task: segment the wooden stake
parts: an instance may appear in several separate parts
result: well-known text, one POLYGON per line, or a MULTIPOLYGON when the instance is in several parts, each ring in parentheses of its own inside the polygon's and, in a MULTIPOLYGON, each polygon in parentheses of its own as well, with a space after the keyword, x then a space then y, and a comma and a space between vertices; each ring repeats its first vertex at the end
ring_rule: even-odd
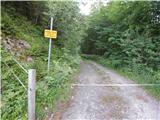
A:
POLYGON ((34 69, 30 69, 28 72, 28 120, 35 120, 35 97, 36 93, 35 95, 36 89, 36 70, 34 69))

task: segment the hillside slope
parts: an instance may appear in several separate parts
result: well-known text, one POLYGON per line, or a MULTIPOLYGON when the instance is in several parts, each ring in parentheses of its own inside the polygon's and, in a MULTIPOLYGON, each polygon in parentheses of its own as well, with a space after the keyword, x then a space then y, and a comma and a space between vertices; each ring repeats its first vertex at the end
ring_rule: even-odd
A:
MULTIPOLYGON (((18 65, 14 60, 15 59, 27 70, 32 68, 36 69, 37 73, 36 106, 36 113, 37 119, 43 119, 45 116, 47 114, 54 109, 54 105, 59 101, 63 101, 68 98, 69 90, 71 88, 62 86, 62 84, 68 83, 72 82, 71 79, 72 74, 78 70, 80 58, 79 54, 71 54, 67 47, 62 47, 56 45, 55 40, 52 45, 51 60, 51 68, 50 73, 48 76, 47 69, 48 43, 48 39, 44 38, 43 33, 44 28, 42 26, 34 24, 26 17, 15 10, 14 7, 10 7, 8 10, 7 7, 2 7, 1 27, 2 31, 1 35, 2 45, 1 53, 2 55, 2 66, 1 64, 2 70, 2 119, 7 120, 5 119, 19 120, 17 119, 26 120, 27 118, 27 92, 15 77, 11 70, 16 74, 27 88, 27 75, 18 65)), ((74 37, 72 34, 72 40, 74 37)))

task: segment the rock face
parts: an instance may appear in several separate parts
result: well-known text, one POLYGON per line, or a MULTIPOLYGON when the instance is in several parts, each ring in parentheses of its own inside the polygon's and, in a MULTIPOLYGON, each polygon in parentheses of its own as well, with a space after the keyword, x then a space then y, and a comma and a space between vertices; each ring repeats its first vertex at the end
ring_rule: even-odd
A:
POLYGON ((3 44, 6 51, 10 52, 13 56, 18 57, 24 56, 23 55, 27 49, 29 49, 31 47, 26 41, 22 40, 9 37, 4 37, 6 38, 2 38, 2 44, 3 44))

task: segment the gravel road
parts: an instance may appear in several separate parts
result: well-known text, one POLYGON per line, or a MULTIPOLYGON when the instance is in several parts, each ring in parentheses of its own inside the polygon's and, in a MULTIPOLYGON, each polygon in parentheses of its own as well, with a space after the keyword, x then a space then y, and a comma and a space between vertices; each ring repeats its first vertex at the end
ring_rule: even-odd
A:
POLYGON ((137 86, 128 86, 131 84, 136 84, 132 81, 126 79, 114 72, 105 68, 98 64, 94 62, 83 62, 81 65, 81 69, 79 74, 77 78, 76 84, 74 86, 75 93, 72 97, 72 99, 69 105, 65 111, 62 114, 61 120, 124 120, 122 119, 129 120, 160 120, 160 102, 157 101, 152 97, 145 92, 141 87, 137 86))

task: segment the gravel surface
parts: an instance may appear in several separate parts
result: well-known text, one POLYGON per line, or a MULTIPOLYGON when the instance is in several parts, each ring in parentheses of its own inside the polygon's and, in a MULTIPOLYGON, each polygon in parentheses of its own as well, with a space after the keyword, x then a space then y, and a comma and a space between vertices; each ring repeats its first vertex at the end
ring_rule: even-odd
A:
POLYGON ((143 89, 137 86, 112 86, 112 84, 134 84, 134 82, 126 79, 114 72, 105 68, 100 65, 95 63, 96 62, 83 62, 81 65, 81 69, 80 73, 77 78, 77 80, 75 86, 75 93, 72 97, 72 99, 68 107, 62 114, 60 119, 63 120, 124 120, 122 119, 129 120, 160 120, 160 102, 156 101, 153 97, 149 96, 143 89), (106 86, 104 85, 108 85, 111 84, 111 86, 106 86))

